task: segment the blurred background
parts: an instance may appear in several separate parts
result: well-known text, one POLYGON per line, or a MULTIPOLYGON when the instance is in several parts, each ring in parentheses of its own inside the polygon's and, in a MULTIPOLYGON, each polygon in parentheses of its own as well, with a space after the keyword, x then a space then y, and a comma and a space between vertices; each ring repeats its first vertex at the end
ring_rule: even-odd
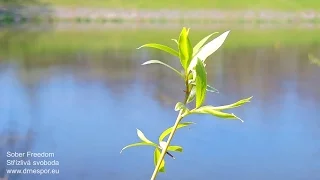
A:
MULTIPOLYGON (((216 105, 228 104, 253 95, 252 102, 232 111, 246 122, 228 121, 205 115, 187 117, 185 121, 194 121, 196 125, 178 131, 172 143, 184 147, 184 153, 174 153, 176 160, 166 157, 166 173, 159 175, 158 179, 165 180, 177 179, 188 180, 203 179, 230 180, 234 179, 243 180, 320 180, 320 121, 319 117, 320 101, 320 67, 308 58, 309 54, 320 58, 320 1, 312 0, 196 0, 163 0, 159 1, 141 0, 92 0, 88 1, 68 0, 0 0, 0 177, 12 180, 68 180, 77 179, 138 180, 149 179, 153 171, 153 148, 147 147, 132 148, 119 153, 125 145, 139 141, 135 131, 138 127, 153 142, 163 130, 173 125, 177 114, 174 110, 175 103, 182 100, 183 84, 175 74, 162 66, 140 66, 146 60, 157 59, 179 68, 179 60, 160 51, 148 48, 137 50, 142 44, 153 42, 165 44, 176 49, 176 44, 170 39, 178 38, 181 28, 185 26, 190 28, 191 41, 194 45, 203 37, 213 32, 231 31, 223 46, 207 60, 209 83, 219 90, 220 94, 209 94, 206 103, 216 105), (59 169, 59 175, 9 174, 5 170, 14 167, 7 165, 7 152, 53 152, 56 156, 52 160, 59 160, 59 166, 14 166, 18 168, 59 169)), ((28 157, 21 160, 35 160, 28 157)))

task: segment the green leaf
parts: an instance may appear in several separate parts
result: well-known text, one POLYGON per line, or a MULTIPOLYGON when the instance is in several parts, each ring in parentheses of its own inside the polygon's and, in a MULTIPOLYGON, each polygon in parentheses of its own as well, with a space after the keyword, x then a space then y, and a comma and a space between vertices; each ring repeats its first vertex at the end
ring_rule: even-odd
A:
POLYGON ((199 50, 209 38, 213 35, 218 33, 219 32, 215 32, 207 36, 200 41, 194 46, 193 51, 193 56, 197 55, 195 54, 198 53, 199 50))
MULTIPOLYGON (((182 152, 183 150, 184 149, 180 146, 172 145, 170 145, 167 150, 170 151, 182 152)), ((162 141, 158 144, 160 145, 160 149, 164 149, 167 143, 168 142, 162 141)))
POLYGON ((184 103, 178 102, 175 107, 175 111, 183 110, 183 112, 188 111, 190 110, 183 104, 184 103))
POLYGON ((250 97, 245 99, 243 99, 238 101, 232 104, 221 106, 211 106, 212 109, 220 111, 223 110, 230 109, 234 108, 239 107, 249 102, 251 101, 249 100, 251 100, 253 96, 250 97))
POLYGON ((189 29, 187 29, 184 27, 181 32, 180 34, 179 41, 179 54, 180 60, 182 67, 186 70, 188 67, 192 58, 192 47, 190 41, 188 37, 189 29))
POLYGON ((199 59, 200 59, 204 62, 208 56, 209 56, 212 54, 221 47, 224 42, 230 31, 227 31, 222 34, 205 45, 204 45, 192 59, 187 71, 189 72, 191 70, 196 66, 198 58, 199 59))
MULTIPOLYGON (((162 132, 162 133, 159 138, 159 143, 162 142, 165 137, 171 133, 173 127, 171 127, 169 128, 162 132)), ((177 129, 178 129, 189 126, 189 125, 194 124, 196 123, 190 122, 183 122, 179 124, 178 123, 177 129)))
POLYGON ((140 143, 136 143, 125 146, 120 152, 121 154, 122 152, 122 151, 128 148, 138 146, 150 146, 157 147, 157 145, 153 143, 152 143, 138 142, 140 143))
POLYGON ((175 111, 178 111, 185 108, 185 106, 182 102, 178 102, 175 106, 175 111))
POLYGON ((194 87, 196 86, 192 87, 191 92, 190 90, 189 96, 187 100, 187 104, 188 103, 192 102, 195 98, 196 94, 196 87, 194 87))
POLYGON ((217 93, 219 93, 219 91, 211 86, 209 85, 207 85, 207 89, 206 87, 207 91, 217 93))
POLYGON ((142 130, 141 132, 138 128, 137 130, 137 134, 138 136, 143 142, 148 143, 155 144, 153 142, 146 138, 144 134, 142 132, 142 130))
POLYGON ((160 64, 165 66, 169 68, 175 72, 181 77, 184 78, 182 74, 177 70, 169 65, 158 60, 150 60, 145 62, 141 65, 156 64, 160 64))
POLYGON ((205 69, 203 63, 199 58, 196 67, 196 108, 198 108, 204 103, 206 95, 207 79, 207 77, 205 69))
POLYGON ((179 55, 178 51, 175 50, 167 46, 161 44, 153 43, 148 43, 150 44, 145 44, 137 48, 138 49, 145 47, 147 47, 159 49, 166 52, 178 57, 179 57, 179 55))
POLYGON ((190 113, 206 114, 210 114, 217 117, 227 119, 241 120, 239 121, 243 122, 243 120, 233 114, 222 112, 218 110, 213 109, 216 107, 210 106, 204 106, 202 107, 201 107, 197 109, 190 111, 190 113))
MULTIPOLYGON (((155 148, 154 153, 154 162, 155 168, 157 164, 159 159, 160 159, 161 152, 160 151, 158 148, 155 148)), ((165 160, 163 160, 160 165, 159 172, 165 172, 165 160)))
MULTIPOLYGON (((211 86, 209 85, 208 84, 206 90, 210 92, 219 93, 219 91, 211 86)), ((191 82, 189 83, 195 86, 197 84, 193 82, 191 82)))
POLYGON ((173 40, 179 47, 179 42, 175 39, 170 39, 173 40))
POLYGON ((170 151, 179 152, 183 152, 183 148, 181 146, 171 145, 173 146, 169 146, 167 150, 170 151))

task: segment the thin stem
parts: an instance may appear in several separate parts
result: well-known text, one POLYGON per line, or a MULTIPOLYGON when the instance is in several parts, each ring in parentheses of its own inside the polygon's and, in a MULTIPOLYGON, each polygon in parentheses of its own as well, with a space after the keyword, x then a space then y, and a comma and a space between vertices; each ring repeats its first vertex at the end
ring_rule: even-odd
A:
POLYGON ((156 166, 152 175, 151 180, 155 180, 156 177, 159 171, 161 163, 163 160, 168 148, 171 141, 179 124, 179 123, 182 119, 183 118, 182 113, 183 110, 180 110, 179 114, 176 120, 172 130, 170 134, 166 143, 165 147, 163 147, 161 154, 156 166))
MULTIPOLYGON (((174 125, 166 143, 165 147, 163 147, 161 154, 159 158, 156 166, 152 175, 151 180, 155 180, 159 171, 160 167, 161 164, 166 154, 168 148, 180 122, 183 118, 183 110, 180 110, 179 114, 178 115, 174 125)), ((186 85, 185 96, 184 104, 186 104, 188 98, 190 91, 189 93, 188 82, 188 74, 186 74, 186 78, 185 85, 186 85)))

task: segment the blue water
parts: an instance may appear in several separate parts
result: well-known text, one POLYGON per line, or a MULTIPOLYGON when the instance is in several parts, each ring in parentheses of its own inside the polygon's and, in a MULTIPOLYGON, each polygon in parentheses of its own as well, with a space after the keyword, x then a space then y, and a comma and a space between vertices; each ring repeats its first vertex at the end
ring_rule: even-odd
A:
MULTIPOLYGON (((16 61, 3 61, 0 65, 0 149, 1 155, 0 174, 13 167, 6 165, 6 152, 53 152, 55 157, 46 159, 60 161, 58 166, 21 166, 17 168, 59 169, 59 174, 52 175, 10 174, 9 179, 29 180, 102 179, 123 180, 132 179, 141 180, 150 178, 153 170, 153 149, 149 147, 142 147, 127 149, 122 154, 118 153, 125 145, 139 141, 135 131, 137 127, 150 139, 156 141, 159 134, 165 129, 173 124, 177 114, 173 109, 175 102, 182 99, 181 92, 183 88, 175 74, 160 66, 140 67, 141 62, 148 60, 148 56, 138 59, 131 59, 135 55, 124 56, 125 61, 121 65, 108 61, 80 63, 76 61, 70 64, 31 65, 27 67, 16 61)), ((260 49, 252 49, 233 51, 226 50, 218 52, 213 63, 209 63, 209 82, 220 90, 220 94, 209 94, 207 104, 221 105, 231 103, 242 98, 253 96, 252 102, 232 111, 246 122, 219 119, 205 115, 194 115, 187 117, 184 121, 192 121, 198 124, 178 131, 172 143, 183 146, 184 153, 173 153, 176 159, 166 158, 166 174, 160 174, 159 179, 168 180, 175 179, 192 180, 196 179, 241 180, 281 180, 285 179, 296 180, 320 180, 320 121, 318 113, 320 108, 320 68, 311 64, 304 58, 291 59, 290 55, 282 54, 281 59, 272 49, 264 54, 265 60, 246 57, 256 53, 260 49), (236 59, 231 54, 236 55, 236 59)), ((96 58, 95 54, 90 54, 86 57, 96 58)), ((306 55, 302 52, 295 57, 306 55)), ((291 48, 292 53, 298 49, 291 48)), ((43 159, 30 158, 34 160, 43 159)))

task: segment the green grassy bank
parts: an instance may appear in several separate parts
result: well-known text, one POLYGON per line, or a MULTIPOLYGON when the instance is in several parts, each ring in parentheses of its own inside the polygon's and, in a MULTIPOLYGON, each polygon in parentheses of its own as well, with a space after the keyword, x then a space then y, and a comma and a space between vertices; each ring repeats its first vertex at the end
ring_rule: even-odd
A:
POLYGON ((160 0, 156 1, 146 0, 92 0, 88 1, 70 0, 40 0, 40 2, 47 3, 54 6, 82 7, 88 7, 111 8, 125 8, 148 9, 172 9, 170 8, 179 9, 212 9, 241 10, 254 9, 258 10, 261 9, 284 10, 302 10, 309 9, 320 10, 320 1, 312 0, 240 0, 199 0, 195 1, 181 0, 160 0))

